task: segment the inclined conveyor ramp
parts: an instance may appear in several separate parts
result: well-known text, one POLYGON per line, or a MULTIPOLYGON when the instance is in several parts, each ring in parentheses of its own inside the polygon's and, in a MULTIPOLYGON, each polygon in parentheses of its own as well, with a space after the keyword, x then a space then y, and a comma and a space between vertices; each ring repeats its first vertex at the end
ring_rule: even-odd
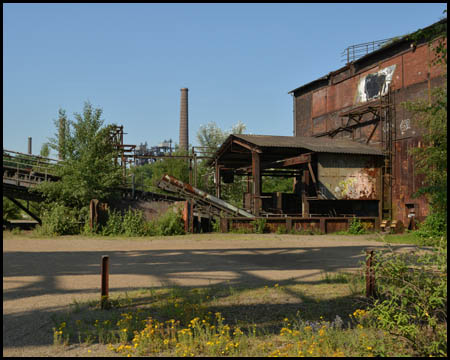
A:
POLYGON ((168 174, 165 174, 157 184, 159 188, 169 192, 176 193, 180 196, 188 200, 194 200, 195 204, 198 205, 207 211, 214 213, 218 215, 223 212, 233 216, 240 216, 250 218, 254 218, 254 215, 227 202, 207 193, 168 174))

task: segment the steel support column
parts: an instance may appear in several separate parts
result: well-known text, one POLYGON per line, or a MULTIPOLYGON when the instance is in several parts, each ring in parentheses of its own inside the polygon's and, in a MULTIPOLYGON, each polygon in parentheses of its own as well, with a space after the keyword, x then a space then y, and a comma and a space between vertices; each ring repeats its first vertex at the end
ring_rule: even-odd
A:
POLYGON ((261 178, 260 157, 258 152, 252 150, 252 165, 253 187, 253 211, 254 215, 258 216, 260 212, 261 208, 261 178))

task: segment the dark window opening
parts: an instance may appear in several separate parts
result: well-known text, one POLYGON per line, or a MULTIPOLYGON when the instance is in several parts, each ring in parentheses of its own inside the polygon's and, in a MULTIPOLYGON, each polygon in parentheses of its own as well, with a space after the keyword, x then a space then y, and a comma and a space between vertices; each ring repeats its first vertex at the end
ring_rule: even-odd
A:
POLYGON ((365 93, 367 97, 368 100, 378 96, 380 94, 386 78, 386 74, 370 74, 366 76, 365 85, 365 93))

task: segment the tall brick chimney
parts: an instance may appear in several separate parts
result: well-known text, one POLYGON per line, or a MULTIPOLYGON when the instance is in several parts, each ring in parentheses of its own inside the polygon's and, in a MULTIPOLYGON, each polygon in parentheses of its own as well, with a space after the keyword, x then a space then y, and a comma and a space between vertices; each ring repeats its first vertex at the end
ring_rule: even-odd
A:
POLYGON ((181 88, 181 95, 180 118, 180 127, 179 144, 180 150, 188 151, 189 142, 188 131, 188 88, 181 88))

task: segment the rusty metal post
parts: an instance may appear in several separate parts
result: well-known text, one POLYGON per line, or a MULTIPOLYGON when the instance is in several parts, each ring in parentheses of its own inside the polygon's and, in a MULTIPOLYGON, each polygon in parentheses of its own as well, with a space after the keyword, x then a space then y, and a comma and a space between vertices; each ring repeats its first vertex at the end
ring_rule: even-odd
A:
POLYGON ((366 249, 366 297, 374 297, 375 293, 375 275, 373 265, 374 267, 374 250, 372 249, 366 249))
POLYGON ((261 191, 262 186, 261 185, 261 177, 260 156, 256 151, 252 151, 252 166, 253 188, 253 215, 259 216, 260 212, 262 208, 261 191))
POLYGON ((101 261, 101 309, 105 309, 108 308, 109 283, 109 256, 105 255, 103 255, 101 261))
POLYGON ((322 217, 321 216, 319 224, 320 230, 320 231, 322 234, 326 234, 326 219, 322 217))
POLYGON ((194 146, 193 148, 193 152, 194 164, 194 187, 197 187, 198 168, 197 165, 197 156, 194 150, 194 146))

